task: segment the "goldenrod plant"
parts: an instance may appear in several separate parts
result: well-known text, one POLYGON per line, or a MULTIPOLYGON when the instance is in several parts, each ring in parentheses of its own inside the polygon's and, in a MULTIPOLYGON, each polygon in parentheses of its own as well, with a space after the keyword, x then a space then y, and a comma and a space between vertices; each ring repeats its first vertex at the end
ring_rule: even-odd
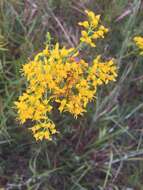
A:
POLYGON ((22 124, 29 120, 33 121, 34 125, 29 127, 33 134, 36 140, 44 140, 42 139, 52 140, 52 136, 59 132, 53 121, 50 118, 50 114, 52 113, 53 109, 57 108, 60 113, 67 112, 71 113, 75 118, 83 115, 86 111, 87 105, 90 101, 95 100, 98 87, 102 85, 107 84, 111 81, 115 81, 117 76, 117 67, 113 59, 105 61, 102 60, 101 55, 94 57, 92 61, 88 62, 81 57, 80 52, 83 46, 88 45, 92 47, 96 47, 96 40, 103 37, 109 30, 100 24, 100 15, 96 15, 91 11, 85 11, 87 17, 87 21, 80 22, 79 25, 85 29, 81 31, 81 36, 79 44, 75 48, 71 48, 61 47, 59 43, 52 45, 50 41, 50 36, 45 48, 34 57, 34 59, 23 65, 22 70, 22 74, 28 82, 27 87, 25 91, 19 98, 15 103, 18 114, 17 118, 22 124))

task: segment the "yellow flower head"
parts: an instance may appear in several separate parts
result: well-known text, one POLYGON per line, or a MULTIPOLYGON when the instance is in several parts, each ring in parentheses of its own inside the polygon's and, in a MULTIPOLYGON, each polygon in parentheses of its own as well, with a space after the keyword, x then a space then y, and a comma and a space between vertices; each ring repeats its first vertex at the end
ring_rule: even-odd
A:
POLYGON ((52 135, 57 133, 57 130, 55 128, 55 124, 50 121, 49 122, 41 123, 35 125, 31 128, 29 129, 32 131, 33 135, 34 136, 36 140, 44 140, 42 139, 52 140, 52 135))
POLYGON ((135 37, 133 38, 135 39, 133 39, 136 44, 141 51, 141 53, 139 54, 143 55, 143 37, 137 36, 135 37))
POLYGON ((95 13, 91 11, 86 10, 85 12, 87 16, 87 18, 88 20, 81 22, 79 22, 79 25, 83 27, 85 28, 83 29, 86 29, 81 31, 81 36, 80 41, 83 43, 90 45, 92 47, 96 47, 95 40, 100 38, 104 38, 104 36, 108 31, 109 30, 102 25, 100 25, 100 15, 95 15, 95 13))

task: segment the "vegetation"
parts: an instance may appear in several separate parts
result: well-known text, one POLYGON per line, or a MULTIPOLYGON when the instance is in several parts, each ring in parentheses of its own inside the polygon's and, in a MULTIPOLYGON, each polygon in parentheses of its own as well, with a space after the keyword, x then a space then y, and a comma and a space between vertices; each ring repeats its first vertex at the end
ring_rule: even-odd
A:
POLYGON ((143 116, 142 112, 143 108, 143 82, 142 84, 143 57, 134 42, 135 36, 142 36, 143 30, 143 5, 141 0, 134 0, 130 1, 124 0, 109 0, 103 1, 83 0, 79 1, 71 0, 34 0, 1 0, 0 3, 0 189, 56 190, 114 190, 143 189, 143 164, 142 160, 143 150, 142 140, 143 136, 142 126, 143 120, 143 116), (40 52, 44 50, 47 32, 51 33, 51 43, 55 45, 58 41, 62 46, 75 48, 79 42, 81 28, 77 26, 77 22, 85 20, 84 10, 90 9, 97 14, 101 14, 103 25, 110 29, 105 39, 96 42, 96 48, 87 48, 85 52, 81 52, 81 56, 90 62, 95 55, 102 54, 102 58, 107 61, 114 57, 119 69, 116 83, 111 83, 103 87, 99 87, 96 93, 96 100, 89 103, 85 114, 77 119, 66 113, 59 114, 56 109, 50 117, 58 127, 60 133, 51 141, 35 141, 30 130, 26 130, 32 123, 30 120, 22 125, 16 120, 17 114, 14 103, 25 90, 26 85, 25 79, 21 74, 21 70, 24 64, 31 60, 40 52))

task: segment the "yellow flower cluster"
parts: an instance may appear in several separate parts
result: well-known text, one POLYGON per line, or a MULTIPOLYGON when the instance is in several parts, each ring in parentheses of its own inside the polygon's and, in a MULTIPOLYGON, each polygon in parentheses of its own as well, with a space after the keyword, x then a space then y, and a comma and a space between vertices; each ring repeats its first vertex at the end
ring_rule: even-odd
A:
POLYGON ((86 10, 85 12, 87 16, 88 20, 87 21, 79 22, 79 25, 85 28, 86 29, 81 31, 81 36, 80 41, 90 45, 92 47, 96 47, 95 40, 100 38, 104 38, 104 33, 105 35, 108 31, 109 30, 102 25, 100 25, 100 15, 95 15, 94 12, 86 10))
POLYGON ((143 37, 137 36, 135 38, 134 36, 134 40, 136 44, 139 48, 141 51, 141 53, 139 54, 143 55, 143 37))
MULTIPOLYGON (((58 108, 60 113, 64 112, 68 112, 72 114, 76 118, 86 112, 86 107, 89 102, 95 98, 97 87, 103 84, 106 84, 110 81, 115 81, 117 74, 117 69, 114 64, 114 59, 104 62, 101 60, 101 56, 97 56, 91 63, 87 63, 85 60, 80 57, 79 52, 77 47, 68 49, 64 47, 60 48, 59 43, 54 46, 46 46, 45 49, 36 55, 33 60, 28 62, 27 64, 23 65, 22 72, 28 83, 26 90, 19 98, 15 103, 18 114, 18 119, 22 124, 29 120, 33 121, 33 127, 30 128, 36 140, 41 140, 45 139, 52 140, 52 135, 56 134, 57 130, 54 123, 50 118, 51 113, 54 109, 58 108)), ((95 28, 96 21, 93 20, 95 28)))

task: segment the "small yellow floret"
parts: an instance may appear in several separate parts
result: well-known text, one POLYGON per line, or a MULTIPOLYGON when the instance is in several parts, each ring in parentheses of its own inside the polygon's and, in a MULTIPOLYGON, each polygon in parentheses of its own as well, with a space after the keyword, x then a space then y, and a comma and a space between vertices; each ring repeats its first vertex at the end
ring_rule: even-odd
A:
POLYGON ((143 55, 143 37, 137 36, 133 38, 135 39, 134 40, 136 44, 141 51, 140 54, 143 55))

